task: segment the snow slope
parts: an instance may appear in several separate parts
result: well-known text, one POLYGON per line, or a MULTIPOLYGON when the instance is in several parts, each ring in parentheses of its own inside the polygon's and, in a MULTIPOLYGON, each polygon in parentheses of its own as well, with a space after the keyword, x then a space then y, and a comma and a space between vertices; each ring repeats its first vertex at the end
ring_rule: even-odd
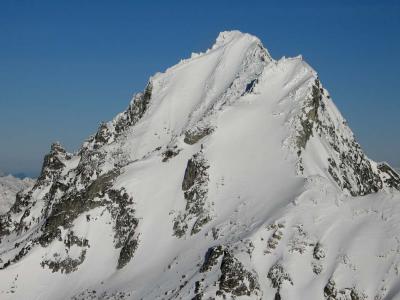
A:
POLYGON ((59 144, 53 144, 50 153, 45 157, 41 175, 33 188, 19 197, 10 212, 0 218, 0 299, 400 299, 399 257, 400 177, 386 164, 373 162, 365 155, 313 69, 300 57, 274 60, 256 37, 236 31, 220 33, 213 47, 153 76, 144 91, 135 96, 126 110, 107 123, 101 124, 97 133, 88 139, 76 154, 67 153, 59 144))
POLYGON ((0 171, 0 215, 6 213, 10 209, 12 205, 15 201, 16 194, 21 191, 32 187, 35 181, 29 178, 21 179, 15 177, 11 175, 6 176, 5 174, 0 171))

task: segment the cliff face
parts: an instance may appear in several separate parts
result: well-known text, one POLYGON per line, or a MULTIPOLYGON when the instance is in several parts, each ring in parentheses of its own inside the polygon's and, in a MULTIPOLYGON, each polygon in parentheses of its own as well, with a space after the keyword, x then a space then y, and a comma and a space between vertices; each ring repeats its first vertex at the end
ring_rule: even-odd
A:
POLYGON ((127 109, 108 123, 101 124, 97 132, 85 142, 77 153, 67 153, 60 144, 53 144, 50 153, 45 157, 40 177, 31 189, 18 195, 12 208, 0 218, 0 293, 7 299, 123 299, 324 299, 392 299, 396 295, 400 282, 397 275, 400 189, 400 177, 389 165, 372 162, 363 152, 314 71, 301 57, 274 60, 256 37, 235 31, 221 33, 212 48, 152 77, 142 93, 135 95, 127 109))

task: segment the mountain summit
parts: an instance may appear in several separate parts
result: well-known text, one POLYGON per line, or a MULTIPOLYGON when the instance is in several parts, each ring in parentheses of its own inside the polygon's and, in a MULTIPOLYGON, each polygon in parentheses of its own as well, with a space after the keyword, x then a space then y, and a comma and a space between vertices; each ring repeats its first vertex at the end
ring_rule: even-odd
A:
POLYGON ((98 131, 85 142, 77 153, 67 153, 59 143, 52 144, 50 153, 45 156, 42 171, 33 188, 18 195, 12 208, 0 218, 0 299, 332 299, 400 299, 399 255, 400 251, 400 176, 387 164, 374 162, 365 155, 315 72, 301 57, 273 59, 257 37, 237 31, 221 32, 212 48, 151 77, 144 91, 135 95, 126 110, 109 122, 100 125, 98 131))

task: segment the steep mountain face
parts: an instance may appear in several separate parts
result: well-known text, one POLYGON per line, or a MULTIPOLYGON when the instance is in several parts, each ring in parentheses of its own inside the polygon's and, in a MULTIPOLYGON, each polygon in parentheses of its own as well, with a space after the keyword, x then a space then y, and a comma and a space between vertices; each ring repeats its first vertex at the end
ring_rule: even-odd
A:
POLYGON ((108 123, 101 124, 96 134, 89 138, 75 154, 67 153, 60 144, 53 144, 50 153, 45 157, 41 174, 32 189, 18 195, 11 209, 0 218, 0 294, 2 299, 329 299, 400 299, 399 257, 400 177, 389 165, 372 161, 363 152, 313 69, 300 57, 274 60, 256 37, 234 31, 221 33, 212 48, 151 77, 143 93, 136 94, 127 109, 108 123))
POLYGON ((17 193, 32 187, 34 183, 34 180, 29 178, 20 179, 15 177, 11 175, 7 175, 0 170, 0 215, 6 213, 10 208, 15 201, 16 195, 17 193))

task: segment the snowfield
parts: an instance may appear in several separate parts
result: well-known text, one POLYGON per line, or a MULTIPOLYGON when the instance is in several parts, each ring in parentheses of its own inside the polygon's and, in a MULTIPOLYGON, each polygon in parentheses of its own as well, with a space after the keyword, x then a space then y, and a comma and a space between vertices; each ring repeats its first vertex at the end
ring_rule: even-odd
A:
POLYGON ((101 124, 97 132, 87 140, 77 153, 68 153, 58 144, 53 144, 50 153, 45 157, 43 170, 34 187, 22 195, 7 214, 0 217, 0 299, 309 299, 400 299, 399 255, 400 251, 400 177, 387 163, 375 163, 365 155, 313 69, 301 57, 273 59, 257 37, 236 31, 221 32, 212 48, 151 77, 144 91, 135 95, 127 109, 108 123, 101 124))

